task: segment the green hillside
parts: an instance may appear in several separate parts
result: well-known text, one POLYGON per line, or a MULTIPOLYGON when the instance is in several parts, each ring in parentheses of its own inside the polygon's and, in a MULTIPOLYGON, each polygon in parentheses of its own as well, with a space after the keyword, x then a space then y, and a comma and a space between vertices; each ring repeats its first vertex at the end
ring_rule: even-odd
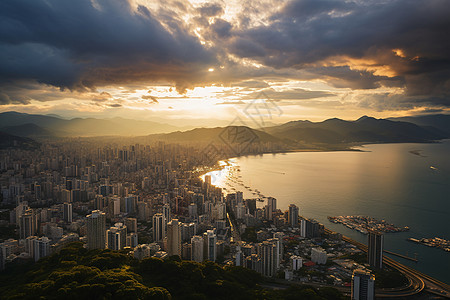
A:
POLYGON ((228 266, 224 267, 212 262, 197 263, 190 261, 182 261, 177 257, 166 260, 155 258, 149 258, 139 261, 123 252, 107 250, 86 250, 81 243, 77 242, 70 245, 59 252, 37 262, 11 268, 9 272, 0 273, 0 291, 1 299, 343 299, 337 290, 330 288, 323 288, 318 290, 308 286, 300 286, 292 287, 282 290, 272 290, 261 287, 264 281, 261 275, 251 270, 240 267, 228 266))

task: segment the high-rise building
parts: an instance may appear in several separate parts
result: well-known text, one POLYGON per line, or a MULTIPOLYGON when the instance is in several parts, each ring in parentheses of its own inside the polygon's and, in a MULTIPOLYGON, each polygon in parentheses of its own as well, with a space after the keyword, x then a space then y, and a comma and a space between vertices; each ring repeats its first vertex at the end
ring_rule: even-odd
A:
POLYGON ((281 257, 282 239, 273 237, 275 238, 268 239, 267 241, 270 242, 275 245, 274 262, 274 270, 277 271, 280 267, 281 257))
POLYGON ((358 269, 353 272, 352 278, 351 289, 351 300, 375 300, 375 276, 368 271, 358 269))
POLYGON ((291 256, 292 266, 292 270, 295 271, 301 269, 303 265, 303 259, 299 256, 291 256))
POLYGON ((216 261, 217 255, 217 247, 216 243, 217 241, 217 237, 214 231, 215 230, 206 230, 208 231, 204 233, 204 242, 205 248, 204 255, 206 259, 207 260, 212 261, 216 261))
POLYGON ((284 233, 282 232, 274 232, 273 234, 273 238, 276 239, 278 239, 279 247, 279 256, 280 260, 282 260, 284 255, 284 248, 283 241, 284 233))
POLYGON ((289 207, 288 221, 290 227, 298 227, 299 223, 298 225, 299 208, 296 205, 292 204, 290 204, 289 207))
POLYGON ((33 249, 34 253, 33 256, 35 261, 37 261, 41 258, 50 255, 50 240, 46 237, 40 237, 42 238, 37 238, 33 240, 33 249))
POLYGON ((203 253, 205 252, 203 251, 204 245, 204 240, 202 236, 201 236, 196 235, 191 238, 191 260, 198 262, 202 262, 204 257, 203 253))
POLYGON ((149 203, 141 201, 137 203, 138 209, 138 219, 141 221, 147 221, 149 220, 152 213, 151 207, 150 203, 149 203))
POLYGON ((137 203, 138 198, 134 195, 129 195, 126 197, 124 197, 124 212, 129 213, 133 213, 136 211, 137 203))
POLYGON ((167 224, 170 220, 171 222, 171 209, 169 203, 165 204, 164 205, 162 208, 162 214, 164 215, 165 219, 165 229, 167 232, 167 224))
POLYGON ((169 256, 176 255, 180 256, 181 258, 181 229, 182 223, 179 222, 178 219, 173 219, 168 223, 167 228, 167 252, 169 256))
POLYGON ((72 207, 72 203, 64 203, 63 208, 63 218, 66 223, 72 223, 72 218, 73 212, 72 207))
POLYGON ((383 245, 384 239, 383 234, 374 231, 370 231, 368 235, 368 261, 370 265, 371 266, 380 269, 382 268, 383 260, 383 245))
POLYGON ((320 225, 316 220, 302 219, 301 218, 300 227, 300 234, 302 237, 313 238, 320 237, 320 225))
POLYGON ((106 216, 103 212, 98 210, 94 210, 90 215, 87 215, 87 243, 88 249, 104 249, 106 246, 106 216))
POLYGON ((3 249, 4 248, 0 247, 0 271, 4 270, 5 266, 5 262, 3 253, 3 249))
POLYGON ((119 250, 123 248, 123 247, 121 244, 121 234, 117 230, 115 227, 111 227, 106 233, 107 239, 107 248, 113 250, 119 250))
POLYGON ((240 219, 240 220, 244 219, 244 217, 246 213, 246 208, 243 202, 239 202, 236 206, 236 219, 240 219))
POLYGON ((26 237, 35 235, 35 234, 37 230, 37 218, 35 213, 33 209, 28 209, 21 215, 19 224, 20 230, 20 237, 21 239, 25 239, 26 237))
POLYGON ((135 218, 126 218, 125 221, 125 225, 127 228, 127 232, 130 233, 132 232, 137 233, 137 219, 135 218))
POLYGON ((243 203, 243 192, 241 191, 237 191, 236 194, 236 203, 238 204, 243 203))
POLYGON ((276 244, 273 243, 269 241, 264 241, 258 245, 258 256, 260 257, 262 266, 261 271, 262 275, 270 277, 274 276, 276 272, 277 249, 276 244))
POLYGON ((166 235, 166 221, 164 215, 160 213, 158 213, 153 216, 153 238, 155 242, 161 242, 164 238, 166 235))
POLYGON ((198 204, 192 203, 188 206, 188 210, 189 216, 191 219, 195 219, 198 216, 197 205, 198 204))
POLYGON ((134 248, 138 246, 138 234, 136 233, 128 233, 126 239, 126 246, 129 247, 134 248))
POLYGON ((277 202, 276 198, 270 197, 268 199, 268 204, 271 209, 272 212, 277 210, 277 202))
POLYGON ((271 197, 267 198, 267 204, 265 207, 265 218, 268 220, 273 220, 273 212, 276 211, 277 207, 276 202, 277 202, 275 198, 271 197))
POLYGON ((111 214, 114 216, 116 216, 120 214, 120 208, 121 198, 119 197, 115 197, 110 200, 111 214))
POLYGON ((226 219, 226 204, 223 202, 218 202, 214 205, 213 212, 213 219, 218 220, 222 220, 226 219))
POLYGON ((120 250, 126 247, 127 231, 127 227, 122 223, 117 223, 106 232, 107 238, 107 248, 113 250, 120 250))
POLYGON ((325 250, 321 248, 312 248, 311 251, 311 261, 318 264, 326 264, 327 260, 327 254, 325 250))
POLYGON ((236 247, 235 262, 235 266, 243 266, 244 262, 244 256, 242 251, 241 250, 240 246, 238 246, 236 247))

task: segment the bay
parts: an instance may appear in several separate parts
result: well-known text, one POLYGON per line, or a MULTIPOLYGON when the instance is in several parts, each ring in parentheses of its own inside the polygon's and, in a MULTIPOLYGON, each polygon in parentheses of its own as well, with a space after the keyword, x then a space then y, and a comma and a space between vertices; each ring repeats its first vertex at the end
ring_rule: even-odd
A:
POLYGON ((367 243, 367 236, 347 228, 340 224, 334 224, 328 221, 327 216, 352 215, 364 215, 385 220, 398 226, 409 226, 411 231, 385 234, 385 249, 420 259, 417 263, 399 258, 392 257, 400 262, 450 284, 450 252, 413 243, 406 240, 408 237, 421 238, 441 237, 450 240, 450 140, 446 140, 441 143, 425 144, 376 144, 360 147, 360 151, 316 152, 298 152, 283 154, 268 154, 235 158, 230 160, 233 167, 227 167, 220 171, 211 172, 213 184, 224 188, 242 191, 245 198, 255 198, 254 191, 256 189, 266 196, 271 196, 277 198, 277 207, 285 211, 292 202, 298 206, 302 216, 316 219, 332 230, 342 233, 360 242, 367 243))

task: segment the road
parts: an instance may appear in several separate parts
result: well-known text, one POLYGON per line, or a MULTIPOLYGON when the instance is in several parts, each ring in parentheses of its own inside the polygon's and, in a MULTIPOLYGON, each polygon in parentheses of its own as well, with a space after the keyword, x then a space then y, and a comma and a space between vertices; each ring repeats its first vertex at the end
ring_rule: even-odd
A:
MULTIPOLYGON (((383 260, 384 264, 396 269, 405 275, 409 282, 409 285, 403 287, 390 289, 380 289, 376 291, 376 297, 382 298, 405 297, 415 295, 425 290, 434 294, 450 299, 450 286, 447 284, 402 264, 383 254, 383 260)), ((354 245, 364 252, 368 252, 368 246, 353 240, 343 235, 343 240, 354 245)), ((327 228, 326 231, 330 231, 327 228)))
POLYGON ((229 214, 227 211, 227 219, 229 220, 231 231, 232 242, 240 242, 241 240, 241 238, 234 220, 231 219, 229 214))

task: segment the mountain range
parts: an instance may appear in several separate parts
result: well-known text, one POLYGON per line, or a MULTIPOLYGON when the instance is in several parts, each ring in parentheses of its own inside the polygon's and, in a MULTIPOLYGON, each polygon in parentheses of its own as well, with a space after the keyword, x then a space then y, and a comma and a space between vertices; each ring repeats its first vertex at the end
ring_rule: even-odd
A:
MULTIPOLYGON (((376 119, 372 117, 364 116, 354 121, 347 121, 335 118, 329 119, 322 122, 298 121, 293 121, 277 126, 266 128, 267 132, 280 138, 309 143, 339 144, 344 143, 375 143, 398 142, 425 142, 439 140, 445 138, 450 137, 450 133, 438 128, 430 126, 420 126, 411 122, 397 121, 382 119, 376 119)), ((447 119, 450 121, 450 114, 447 119)))
POLYGON ((33 137, 52 137, 75 136, 109 136, 113 135, 118 136, 139 136, 157 133, 166 133, 181 129, 172 125, 155 122, 118 118, 103 119, 89 118, 74 118, 69 120, 61 118, 55 115, 44 115, 20 113, 11 111, 11 112, 0 113, 0 131, 20 136, 33 137))
POLYGON ((76 118, 68 120, 54 115, 42 115, 13 112, 0 113, 0 131, 15 136, 37 138, 49 138, 71 136, 145 136, 153 140, 160 140, 170 142, 206 142, 229 139, 231 135, 243 134, 243 138, 261 142, 281 143, 288 145, 303 145, 307 144, 320 145, 345 145, 357 143, 424 142, 431 142, 450 137, 450 115, 435 115, 382 119, 364 116, 354 121, 348 121, 336 118, 329 119, 321 122, 313 122, 305 120, 293 121, 279 125, 257 129, 241 126, 232 126, 209 128, 197 128, 181 132, 179 128, 171 125, 148 121, 143 121, 118 118, 103 119, 89 118, 76 118))

